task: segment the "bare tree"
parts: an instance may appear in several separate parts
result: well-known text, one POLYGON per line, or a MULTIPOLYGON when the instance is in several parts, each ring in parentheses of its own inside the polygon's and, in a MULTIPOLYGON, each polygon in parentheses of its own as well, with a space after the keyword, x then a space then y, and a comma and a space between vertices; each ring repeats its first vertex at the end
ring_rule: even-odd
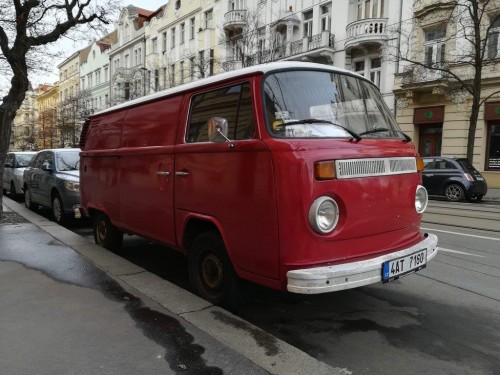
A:
POLYGON ((421 0, 416 0, 413 7, 419 11, 411 21, 411 27, 398 27, 400 44, 386 49, 386 58, 395 59, 406 64, 402 80, 402 87, 414 85, 418 83, 446 82, 448 96, 471 99, 471 108, 469 117, 467 157, 472 162, 475 142, 475 135, 480 108, 489 98, 500 93, 500 89, 485 93, 483 80, 488 67, 494 65, 500 56, 498 47, 500 19, 498 12, 492 12, 500 7, 499 1, 493 0, 454 0, 424 5, 421 0), (425 34, 424 48, 418 48, 418 36, 426 25, 432 25, 425 34))
MULTIPOLYGON (((67 36, 71 34, 72 30, 80 30, 85 26, 93 29, 111 22, 110 18, 118 6, 118 0, 99 2, 95 0, 49 0, 45 1, 35 0, 0 0, 0 46, 2 53, 0 60, 0 70, 12 77, 10 87, 0 106, 0 176, 3 172, 5 159, 9 145, 13 120, 24 99, 29 86, 28 72, 32 69, 35 63, 37 54, 41 57, 42 47, 55 42, 63 35, 67 36)), ((0 218, 3 212, 0 204, 0 218)), ((0 191, 0 203, 3 197, 0 191)))
POLYGON ((280 59, 280 51, 284 55, 285 46, 284 35, 275 26, 271 26, 268 31, 265 22, 262 22, 258 13, 250 10, 243 10, 241 11, 236 11, 234 16, 241 18, 242 27, 226 30, 222 33, 223 37, 220 43, 225 46, 227 53, 226 60, 222 64, 222 68, 227 71, 273 61, 280 59))

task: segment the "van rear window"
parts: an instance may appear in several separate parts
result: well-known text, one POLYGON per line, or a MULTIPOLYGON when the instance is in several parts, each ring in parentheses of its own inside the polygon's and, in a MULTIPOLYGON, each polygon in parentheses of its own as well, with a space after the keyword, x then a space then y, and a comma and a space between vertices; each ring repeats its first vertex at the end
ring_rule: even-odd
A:
POLYGON ((196 95, 192 97, 187 138, 187 142, 191 143, 196 142, 208 142, 208 120, 213 117, 221 117, 226 119, 228 123, 228 138, 232 140, 238 140, 249 139, 254 136, 255 125, 250 86, 248 82, 215 90, 196 95))

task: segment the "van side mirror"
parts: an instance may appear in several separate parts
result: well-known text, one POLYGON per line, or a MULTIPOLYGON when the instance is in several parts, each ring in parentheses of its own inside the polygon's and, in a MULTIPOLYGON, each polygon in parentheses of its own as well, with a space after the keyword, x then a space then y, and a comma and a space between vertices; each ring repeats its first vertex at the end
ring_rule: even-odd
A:
POLYGON ((208 120, 207 124, 208 128, 208 137, 210 141, 215 143, 230 142, 227 136, 228 134, 228 123, 227 119, 219 117, 213 117, 208 120))
POLYGON ((7 168, 12 168, 12 165, 9 163, 5 163, 4 167, 7 168))

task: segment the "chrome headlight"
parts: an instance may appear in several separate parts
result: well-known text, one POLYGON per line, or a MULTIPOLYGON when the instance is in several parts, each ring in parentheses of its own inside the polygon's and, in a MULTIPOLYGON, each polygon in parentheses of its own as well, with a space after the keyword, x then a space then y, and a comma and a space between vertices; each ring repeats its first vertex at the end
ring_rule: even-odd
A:
POLYGON ((417 188, 415 198, 415 207, 416 211, 420 214, 424 212, 427 206, 428 202, 428 195, 427 191, 424 186, 418 185, 417 188))
POLYGON ((74 192, 78 192, 80 191, 79 187, 79 183, 75 182, 67 181, 65 183, 65 189, 68 191, 74 192))
POLYGON ((334 229, 338 222, 339 215, 339 211, 337 203, 333 199, 329 197, 324 196, 316 199, 311 206, 309 210, 309 222, 311 226, 314 231, 320 234, 325 234, 330 232, 334 229))

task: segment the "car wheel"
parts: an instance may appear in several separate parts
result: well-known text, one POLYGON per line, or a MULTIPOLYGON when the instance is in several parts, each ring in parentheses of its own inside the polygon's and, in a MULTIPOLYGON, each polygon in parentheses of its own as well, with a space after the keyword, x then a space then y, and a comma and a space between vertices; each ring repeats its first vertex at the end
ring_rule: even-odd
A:
POLYGON ((475 203, 482 201, 482 200, 484 196, 483 194, 473 194, 468 197, 467 200, 471 202, 477 202, 475 203))
POLYGON ((11 197, 13 197, 17 196, 17 194, 14 182, 12 181, 11 180, 10 189, 10 193, 11 197))
POLYGON ((35 205, 32 200, 32 197, 31 192, 27 186, 25 186, 24 191, 24 196, 25 206, 30 209, 33 210, 35 209, 35 205))
POLYGON ((64 209, 60 195, 57 193, 55 193, 52 198, 52 212, 53 218, 55 222, 61 225, 65 223, 67 221, 67 217, 65 213, 64 214, 64 209))
POLYGON ((122 245, 123 239, 123 233, 114 226, 109 219, 104 213, 97 213, 94 218, 93 227, 94 237, 95 243, 109 250, 120 250, 122 245))
POLYGON ((445 195, 448 200, 454 202, 462 200, 464 197, 464 190, 461 185, 455 184, 451 184, 446 187, 445 191, 445 195))
POLYGON ((212 232, 205 232, 198 236, 194 241, 189 251, 188 257, 189 263, 189 276, 191 284, 195 292, 201 297, 215 305, 224 307, 234 312, 238 307, 238 279, 230 260, 226 252, 224 244, 220 236, 212 232))

